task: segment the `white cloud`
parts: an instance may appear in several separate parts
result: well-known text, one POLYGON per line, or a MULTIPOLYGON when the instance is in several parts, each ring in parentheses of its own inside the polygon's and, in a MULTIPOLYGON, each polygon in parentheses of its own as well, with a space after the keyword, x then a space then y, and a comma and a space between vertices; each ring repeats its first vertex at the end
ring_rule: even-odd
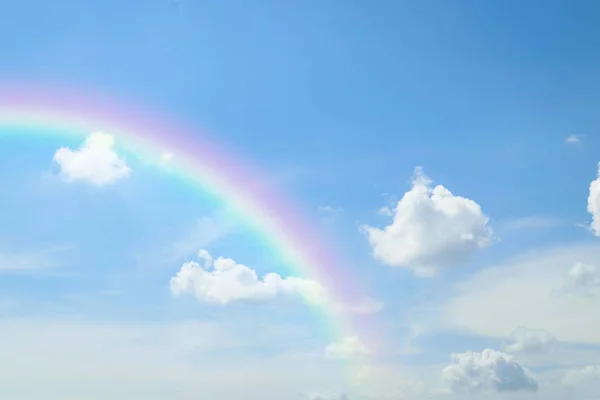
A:
MULTIPOLYGON (((590 229, 595 236, 600 236, 600 169, 597 174, 597 179, 593 180, 590 184, 589 189, 589 194, 588 199, 587 210, 592 216, 592 221, 590 227, 590 229)), ((600 168, 600 162, 597 166, 600 168)))
POLYGON ((77 150, 72 150, 66 147, 63 147, 57 150, 53 159, 60 167, 60 175, 67 181, 87 181, 96 186, 101 186, 115 182, 130 175, 131 170, 123 159, 118 156, 113 147, 115 142, 113 136, 105 133, 97 132, 90 135, 86 140, 81 148, 77 150))
POLYGON ((569 288, 586 292, 592 289, 600 287, 600 271, 593 265, 577 262, 567 271, 567 283, 569 288))
POLYGON ((561 342, 574 342, 600 344, 600 296, 585 296, 564 290, 570 266, 578 262, 590 264, 600 258, 600 245, 593 243, 583 243, 538 250, 509 260, 499 265, 487 267, 468 279, 456 285, 449 298, 440 299, 439 308, 431 317, 432 323, 439 322, 438 327, 469 331, 476 334, 499 338, 507 336, 507 330, 522 326, 533 326, 551 333, 561 342))
POLYGON ((293 277, 283 278, 275 273, 268 273, 261 279, 254 270, 231 259, 219 257, 213 261, 209 253, 202 250, 199 254, 203 259, 206 269, 196 262, 185 262, 179 272, 170 281, 170 289, 175 295, 190 293, 194 295, 198 300, 210 303, 219 303, 224 305, 235 301, 261 302, 268 301, 282 295, 299 295, 308 301, 314 303, 323 303, 326 298, 325 288, 317 282, 301 278, 293 277))
POLYGON ((506 347, 506 351, 510 353, 525 354, 531 354, 544 352, 550 350, 558 341, 548 332, 540 329, 536 330, 523 327, 519 327, 510 336, 513 342, 513 343, 506 347))
POLYGON ((489 244, 492 239, 492 230, 489 224, 489 218, 483 214, 480 206, 472 200, 454 195, 442 185, 431 186, 432 181, 426 177, 420 168, 416 168, 411 190, 405 193, 396 206, 392 223, 383 229, 364 226, 374 257, 391 266, 410 268, 419 276, 432 276, 441 268, 452 266, 466 259, 470 253, 489 244))
POLYGON ((168 152, 163 152, 159 157, 159 165, 163 167, 170 163, 173 157, 173 154, 168 152))
POLYGON ((330 359, 346 359, 367 355, 372 353, 356 336, 344 338, 341 342, 328 345, 325 350, 325 356, 330 359))
POLYGON ((443 380, 448 383, 454 392, 478 392, 490 390, 499 392, 532 391, 538 391, 538 384, 530 371, 517 362, 509 355, 490 349, 485 349, 481 353, 473 352, 468 352, 452 355, 452 364, 446 367, 442 372, 443 380))
POLYGON ((577 144, 581 142, 585 137, 585 135, 579 134, 571 134, 565 138, 565 142, 569 144, 577 144))

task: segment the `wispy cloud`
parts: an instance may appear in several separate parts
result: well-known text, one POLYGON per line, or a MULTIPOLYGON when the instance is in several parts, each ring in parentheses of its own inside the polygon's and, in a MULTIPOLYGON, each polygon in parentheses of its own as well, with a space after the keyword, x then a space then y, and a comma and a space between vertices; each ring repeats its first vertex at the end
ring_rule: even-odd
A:
POLYGON ((568 136, 567 136, 565 140, 566 143, 571 144, 577 144, 582 142, 582 141, 585 137, 585 135, 579 134, 572 134, 568 136))
POLYGON ((516 218, 510 218, 497 222, 497 229, 506 231, 511 230, 540 229, 548 229, 557 227, 565 223, 562 219, 555 217, 539 215, 533 215, 529 216, 516 218))
POLYGON ((0 272, 38 272, 42 270, 46 270, 55 268, 61 265, 61 261, 57 256, 71 249, 71 246, 57 246, 49 248, 28 251, 22 250, 18 251, 12 250, 0 249, 0 272))

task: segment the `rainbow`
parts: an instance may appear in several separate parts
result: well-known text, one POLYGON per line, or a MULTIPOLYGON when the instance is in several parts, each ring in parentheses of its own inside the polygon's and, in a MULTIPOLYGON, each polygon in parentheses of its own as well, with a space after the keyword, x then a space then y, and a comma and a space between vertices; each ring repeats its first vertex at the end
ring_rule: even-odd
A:
MULTIPOLYGON (((332 250, 330 245, 307 223, 308 219, 292 201, 263 184, 267 175, 230 150, 226 151, 195 129, 158 117, 158 113, 119 104, 113 99, 82 93, 61 87, 17 85, 0 86, 0 128, 35 128, 41 134, 54 135, 60 138, 85 139, 91 132, 100 131, 114 135, 120 146, 145 158, 156 160, 167 151, 174 156, 168 165, 177 177, 220 200, 258 234, 286 269, 292 273, 317 281, 326 288, 329 298, 326 304, 319 308, 333 339, 338 341, 345 337, 359 336, 373 351, 377 344, 370 337, 374 330, 362 331, 366 324, 341 305, 353 307, 362 299, 357 281, 352 281, 343 266, 349 265, 332 250)), ((14 130, 0 129, 0 135, 12 135, 14 130)))

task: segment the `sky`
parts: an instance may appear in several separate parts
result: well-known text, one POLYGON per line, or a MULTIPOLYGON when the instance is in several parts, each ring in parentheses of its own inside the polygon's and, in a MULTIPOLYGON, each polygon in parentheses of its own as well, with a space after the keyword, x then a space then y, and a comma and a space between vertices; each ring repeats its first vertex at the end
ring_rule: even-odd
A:
POLYGON ((102 124, 74 136, 54 126, 0 126, 0 396, 4 399, 234 399, 287 400, 508 399, 593 400, 600 397, 600 190, 599 168, 600 34, 596 1, 337 1, 231 1, 153 0, 120 1, 0 1, 0 98, 4 85, 50 86, 108 99, 124 109, 151 109, 155 119, 179 122, 243 167, 257 171, 257 183, 284 197, 314 234, 305 237, 335 255, 336 265, 319 262, 316 275, 281 258, 276 243, 265 243, 263 231, 246 216, 229 212, 233 198, 210 192, 199 177, 176 178, 178 156, 166 148, 154 158, 143 157, 102 124), (334 296, 357 286, 353 305, 334 296))

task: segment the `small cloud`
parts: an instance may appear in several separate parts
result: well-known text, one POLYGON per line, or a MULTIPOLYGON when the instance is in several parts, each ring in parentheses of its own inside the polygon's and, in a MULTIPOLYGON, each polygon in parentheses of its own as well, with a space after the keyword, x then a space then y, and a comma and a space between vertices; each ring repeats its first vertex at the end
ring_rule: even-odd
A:
POLYGON ((581 143, 581 142, 585 137, 585 135, 579 134, 573 134, 571 135, 570 135, 565 138, 565 142, 568 144, 576 144, 581 143))
POLYGON ((131 172, 130 168, 122 158, 120 158, 114 150, 115 141, 113 136, 100 132, 96 132, 91 134, 85 141, 83 145, 77 150, 72 150, 66 147, 59 148, 54 155, 53 159, 60 167, 60 175, 64 180, 69 182, 80 181, 87 181, 96 186, 103 186, 129 176, 131 172))
POLYGON ((180 270, 170 281, 170 288, 173 294, 178 295, 189 293, 194 295, 198 300, 208 303, 227 304, 240 301, 255 302, 266 302, 283 295, 298 295, 312 303, 319 304, 324 302, 326 297, 325 289, 318 283, 314 281, 296 277, 283 278, 275 273, 269 273, 260 279, 256 271, 231 259, 220 257, 214 259, 206 250, 202 250, 197 254, 204 262, 204 267, 196 262, 185 262, 180 270))
POLYGON ((341 342, 328 345, 325 350, 325 354, 326 358, 333 359, 347 359, 359 356, 368 355, 372 353, 356 336, 344 338, 341 342))
POLYGON ((173 157, 173 154, 168 152, 164 152, 160 155, 158 163, 161 167, 165 167, 171 161, 173 157))
POLYGON ((513 359, 510 355, 490 349, 486 349, 481 352, 468 352, 452 355, 452 364, 444 368, 442 375, 445 382, 449 384, 454 392, 471 392, 494 391, 499 392, 538 391, 538 384, 531 372, 513 359))

